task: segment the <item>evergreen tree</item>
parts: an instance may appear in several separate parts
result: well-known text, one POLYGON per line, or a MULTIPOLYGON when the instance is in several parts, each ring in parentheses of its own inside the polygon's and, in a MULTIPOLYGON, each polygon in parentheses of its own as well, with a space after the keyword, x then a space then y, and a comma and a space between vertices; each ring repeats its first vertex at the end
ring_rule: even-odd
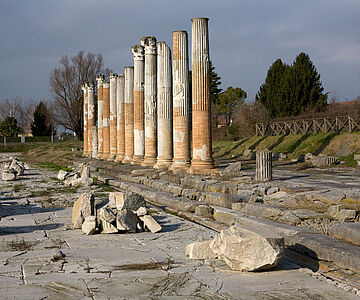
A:
POLYGON ((320 80, 320 76, 317 71, 309 56, 304 53, 300 53, 296 58, 292 66, 288 66, 279 59, 275 61, 268 71, 265 82, 260 88, 256 96, 256 100, 264 105, 268 111, 270 118, 297 115, 307 110, 323 110, 327 103, 328 94, 323 94, 323 88, 320 80))
POLYGON ((240 88, 234 88, 230 86, 223 93, 219 94, 218 107, 218 112, 225 117, 227 121, 227 125, 230 125, 235 110, 240 104, 244 103, 245 99, 247 96, 246 92, 240 88))
POLYGON ((222 89, 218 87, 221 85, 221 77, 215 72, 215 68, 212 63, 212 61, 209 62, 210 68, 210 99, 212 103, 218 103, 218 95, 221 93, 222 89))
POLYGON ((14 117, 10 117, 9 115, 4 121, 0 123, 0 133, 2 136, 11 137, 15 137, 22 131, 20 127, 18 127, 16 118, 14 117))
POLYGON ((50 136, 52 133, 52 126, 49 122, 48 118, 49 114, 48 110, 45 104, 41 101, 40 101, 35 110, 33 116, 33 121, 31 125, 31 129, 33 136, 50 136))

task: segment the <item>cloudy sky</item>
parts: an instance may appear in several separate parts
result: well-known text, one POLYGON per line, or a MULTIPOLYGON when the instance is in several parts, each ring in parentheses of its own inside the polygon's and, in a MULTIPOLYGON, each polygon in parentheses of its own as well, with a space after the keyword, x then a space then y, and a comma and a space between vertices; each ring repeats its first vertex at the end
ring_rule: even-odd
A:
POLYGON ((81 50, 103 54, 105 66, 123 74, 123 67, 132 64, 131 45, 138 43, 141 37, 147 35, 155 35, 159 41, 164 40, 172 47, 172 30, 187 30, 190 38, 192 17, 209 17, 210 55, 217 72, 222 78, 222 89, 230 86, 243 88, 248 94, 248 100, 253 100, 259 87, 263 82, 269 67, 278 57, 290 64, 298 53, 305 52, 309 54, 321 76, 324 88, 340 101, 353 99, 360 96, 360 0, 236 0, 232 1, 192 0, 56 0, 0 0, 0 102, 20 96, 24 101, 46 99, 51 97, 48 80, 50 71, 57 65, 60 58, 64 55, 74 56, 81 50))

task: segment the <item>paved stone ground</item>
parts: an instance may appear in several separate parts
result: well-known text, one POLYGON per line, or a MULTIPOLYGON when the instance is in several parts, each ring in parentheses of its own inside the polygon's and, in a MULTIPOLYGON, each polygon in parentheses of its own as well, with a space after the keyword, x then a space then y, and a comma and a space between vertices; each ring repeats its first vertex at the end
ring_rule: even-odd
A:
MULTIPOLYGON (((85 188, 62 193, 66 189, 55 178, 57 173, 44 170, 32 169, 26 171, 25 176, 12 183, 0 181, 0 200, 3 217, 0 222, 0 299, 174 299, 357 299, 356 296, 330 284, 313 278, 302 268, 284 259, 276 269, 268 272, 248 273, 233 272, 225 265, 217 260, 201 261, 192 261, 185 256, 185 247, 188 243, 212 238, 216 233, 206 228, 169 214, 154 210, 153 216, 163 227, 163 232, 156 234, 147 233, 85 236, 80 230, 71 230, 71 207, 65 207, 72 204, 85 188), (51 190, 50 195, 40 191, 51 190)), ((92 188, 101 199, 101 192, 98 187, 92 188)))

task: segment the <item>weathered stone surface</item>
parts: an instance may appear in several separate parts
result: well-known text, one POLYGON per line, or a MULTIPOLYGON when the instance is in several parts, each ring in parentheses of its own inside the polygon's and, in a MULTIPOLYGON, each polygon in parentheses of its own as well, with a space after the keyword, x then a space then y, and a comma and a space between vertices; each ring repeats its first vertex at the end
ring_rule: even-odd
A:
POLYGON ((109 222, 101 218, 100 219, 100 229, 102 234, 106 234, 117 233, 118 231, 118 229, 113 225, 109 222))
POLYGON ((17 175, 18 176, 22 176, 24 173, 24 169, 22 165, 17 160, 13 160, 10 165, 10 169, 11 168, 16 171, 17 175))
POLYGON ((325 167, 337 164, 339 163, 338 158, 334 156, 327 156, 323 155, 325 156, 316 156, 311 159, 311 163, 316 167, 325 167))
POLYGON ((228 198, 227 195, 220 193, 203 193, 201 197, 199 198, 203 198, 201 200, 208 204, 217 206, 221 206, 227 208, 231 208, 232 203, 231 199, 228 198))
POLYGON ((96 229, 96 216, 87 216, 85 219, 85 220, 81 227, 83 232, 87 235, 91 235, 95 234, 97 230, 96 229))
POLYGON ((144 227, 148 228, 152 233, 156 233, 160 231, 161 231, 162 227, 158 224, 152 216, 148 215, 145 215, 140 217, 141 221, 144 223, 144 227))
POLYGON ((236 221, 236 213, 233 211, 229 209, 221 208, 215 208, 214 211, 213 216, 214 220, 228 225, 230 226, 234 224, 236 221))
POLYGON ((94 194, 92 193, 83 193, 79 197, 74 204, 72 214, 72 222, 74 226, 74 230, 75 229, 81 228, 83 222, 87 216, 93 216, 95 213, 95 201, 94 194))
POLYGON ((236 163, 232 163, 227 167, 224 170, 220 171, 219 172, 220 176, 231 176, 238 177, 242 176, 242 171, 241 173, 242 167, 241 162, 234 162, 236 163))
POLYGON ((69 172, 62 170, 60 170, 57 176, 57 179, 62 181, 65 180, 69 173, 69 172))
POLYGON ((135 213, 132 210, 124 208, 122 210, 118 211, 116 218, 116 226, 118 230, 122 231, 126 231, 132 233, 136 233, 137 229, 137 224, 139 223, 139 219, 135 213))
POLYGON ((213 213, 213 208, 208 205, 198 205, 195 209, 195 215, 206 217, 212 217, 213 213))
POLYGON ((281 259, 283 255, 284 239, 277 236, 270 232, 265 235, 264 230, 261 235, 251 231, 235 226, 233 226, 228 229, 220 232, 210 244, 210 247, 215 254, 221 259, 225 261, 233 270, 246 271, 252 271, 268 269, 277 265, 281 259))
POLYGON ((99 217, 111 223, 115 221, 116 217, 116 216, 112 210, 108 207, 102 207, 99 211, 98 213, 99 217))
POLYGON ((277 187, 270 187, 268 190, 267 188, 266 195, 271 195, 276 193, 279 192, 279 188, 277 187))
POLYGON ((123 209, 127 209, 132 211, 136 211, 141 207, 146 207, 146 203, 143 196, 140 195, 135 193, 131 193, 125 195, 123 203, 119 202, 117 202, 117 208, 118 210, 123 209))
POLYGON ((331 226, 329 230, 329 234, 332 238, 333 237, 345 240, 355 245, 360 246, 360 223, 339 223, 331 226))
POLYGON ((186 246, 186 255, 191 259, 213 259, 217 257, 217 254, 214 253, 210 247, 211 240, 206 240, 208 241, 199 242, 195 242, 190 244, 186 246))
POLYGON ((16 180, 17 176, 17 172, 14 169, 10 168, 9 169, 5 169, 2 171, 2 175, 1 177, 3 181, 12 181, 16 180))
POLYGON ((326 214, 333 219, 338 220, 342 222, 355 219, 358 211, 349 209, 344 209, 342 205, 333 205, 329 207, 326 214))
POLYGON ((136 211, 136 215, 139 216, 143 216, 148 214, 148 209, 145 207, 141 207, 136 211))

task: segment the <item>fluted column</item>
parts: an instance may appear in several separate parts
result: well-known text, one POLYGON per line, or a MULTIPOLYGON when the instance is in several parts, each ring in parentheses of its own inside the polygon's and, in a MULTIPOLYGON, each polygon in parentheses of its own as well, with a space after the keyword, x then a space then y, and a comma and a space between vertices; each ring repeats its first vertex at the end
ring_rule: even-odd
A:
POLYGON ((192 21, 192 157, 190 171, 192 173, 209 173, 214 167, 212 155, 211 117, 210 87, 209 82, 210 73, 209 62, 209 50, 208 27, 208 18, 194 18, 192 21))
POLYGON ((158 42, 157 72, 157 153, 158 153, 156 165, 153 167, 158 168, 167 168, 171 166, 173 155, 173 151, 172 142, 173 138, 172 131, 172 79, 171 56, 171 51, 168 45, 164 42, 158 42))
POLYGON ((83 155, 84 157, 88 156, 88 133, 87 129, 88 117, 87 90, 87 84, 85 83, 81 88, 83 92, 83 100, 84 98, 83 107, 83 150, 83 155))
POLYGON ((95 151, 94 146, 97 145, 97 141, 93 141, 95 136, 97 137, 96 133, 94 130, 96 131, 95 112, 95 103, 94 84, 89 82, 88 87, 87 93, 88 103, 88 121, 87 125, 88 137, 88 147, 89 157, 94 158, 95 158, 97 153, 97 148, 95 151))
POLYGON ((98 115, 97 124, 98 124, 97 128, 98 142, 98 149, 96 158, 100 159, 102 157, 103 153, 103 103, 104 105, 103 96, 103 88, 104 76, 100 75, 96 77, 97 85, 97 95, 98 115))
POLYGON ((111 72, 110 77, 110 90, 109 94, 110 102, 110 115, 109 119, 110 133, 110 154, 108 160, 112 162, 115 158, 117 154, 117 101, 116 97, 117 95, 116 91, 117 87, 117 74, 111 72))
POLYGON ((124 159, 125 151, 125 115, 124 111, 125 93, 125 77, 123 74, 119 74, 117 78, 117 88, 116 93, 117 91, 117 155, 115 161, 119 162, 123 160, 124 159))
POLYGON ((104 101, 103 108, 103 152, 102 159, 106 160, 109 158, 110 154, 110 128, 109 124, 110 112, 110 100, 109 95, 110 91, 110 86, 109 82, 104 82, 103 85, 103 97, 104 101))
POLYGON ((255 180, 259 181, 263 181, 263 182, 272 180, 272 152, 268 150, 264 150, 262 151, 257 151, 256 154, 256 171, 255 180))
POLYGON ((189 168, 190 164, 190 99, 189 76, 188 47, 188 36, 186 31, 174 31, 173 34, 173 148, 173 161, 171 169, 176 170, 189 168))
POLYGON ((143 160, 144 156, 145 147, 144 126, 144 76, 145 78, 144 69, 144 47, 140 45, 133 45, 131 49, 134 59, 134 153, 133 164, 141 164, 143 160))
POLYGON ((122 163, 131 163, 133 158, 134 152, 134 99, 133 95, 134 89, 134 69, 131 65, 125 68, 125 101, 124 105, 125 123, 125 155, 122 163))
POLYGON ((145 149, 144 160, 142 164, 144 166, 152 166, 156 163, 157 151, 157 78, 156 80, 157 72, 156 38, 152 36, 153 37, 143 37, 141 41, 142 46, 144 46, 145 50, 145 89, 144 91, 145 95, 144 99, 145 105, 145 149))

